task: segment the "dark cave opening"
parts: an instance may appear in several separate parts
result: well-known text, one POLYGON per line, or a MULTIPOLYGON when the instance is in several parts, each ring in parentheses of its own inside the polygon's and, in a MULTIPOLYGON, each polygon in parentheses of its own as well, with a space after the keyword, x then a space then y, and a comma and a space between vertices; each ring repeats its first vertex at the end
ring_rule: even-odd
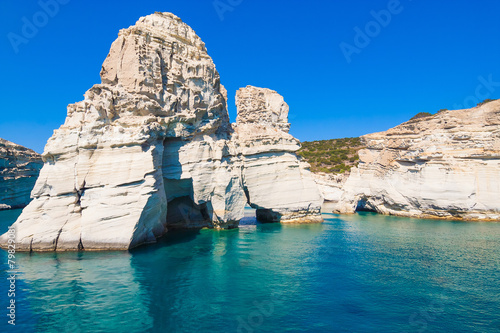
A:
POLYGON ((183 178, 183 171, 179 156, 179 153, 185 143, 184 141, 174 138, 164 140, 164 147, 162 159, 162 165, 164 189, 167 200, 167 219, 166 224, 168 229, 187 229, 207 227, 211 225, 213 212, 211 204, 206 202, 196 203, 194 199, 193 178, 183 178))
POLYGON ((168 202, 167 211, 167 228, 171 229, 202 228, 211 224, 211 220, 209 210, 207 203, 197 204, 192 200, 190 196, 181 196, 183 197, 178 197, 168 202))
POLYGON ((355 211, 358 212, 372 212, 377 213, 377 212, 373 206, 369 203, 367 198, 365 197, 363 198, 361 198, 358 202, 355 211))

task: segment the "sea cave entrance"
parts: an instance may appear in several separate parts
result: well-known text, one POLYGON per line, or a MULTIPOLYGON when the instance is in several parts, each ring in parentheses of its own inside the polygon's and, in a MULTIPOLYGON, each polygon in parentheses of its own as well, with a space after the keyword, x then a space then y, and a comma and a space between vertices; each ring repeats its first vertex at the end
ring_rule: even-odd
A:
POLYGON ((372 206, 367 197, 362 197, 362 198, 358 200, 355 210, 357 212, 370 212, 377 213, 376 209, 372 206))
POLYGON ((197 204, 194 200, 194 195, 193 182, 192 178, 182 178, 182 166, 179 156, 179 152, 186 142, 177 138, 170 138, 165 140, 163 144, 162 169, 164 188, 167 201, 167 219, 166 224, 168 229, 192 229, 205 227, 212 225, 212 219, 213 211, 211 203, 205 203, 197 204))

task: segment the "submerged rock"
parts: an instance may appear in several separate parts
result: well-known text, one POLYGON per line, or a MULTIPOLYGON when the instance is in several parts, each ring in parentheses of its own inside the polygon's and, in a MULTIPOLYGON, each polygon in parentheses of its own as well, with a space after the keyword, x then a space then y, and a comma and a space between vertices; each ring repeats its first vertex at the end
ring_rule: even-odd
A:
POLYGON ((41 156, 32 150, 0 138, 0 210, 5 209, 25 207, 31 201, 30 194, 43 164, 41 156))
MULTIPOLYGON (((231 228, 237 226, 247 202, 258 208, 265 221, 319 221, 320 195, 314 195, 315 189, 308 173, 293 153, 298 147, 298 141, 288 134, 287 107, 281 96, 273 92, 269 109, 247 107, 239 110, 239 124, 235 133, 230 123, 226 106, 227 92, 221 84, 219 75, 201 40, 190 27, 171 13, 156 13, 142 18, 133 26, 120 31, 118 38, 112 45, 101 71, 101 83, 88 90, 83 101, 68 106, 67 120, 48 141, 43 155, 44 165, 32 194, 34 199, 23 211, 15 224, 18 250, 46 251, 127 249, 145 243, 153 242, 170 228, 231 228), (261 112, 269 117, 259 123, 257 133, 246 133, 252 129, 245 122, 256 118, 253 112, 261 112), (271 172, 281 172, 270 187, 267 179, 257 179, 271 172), (279 110, 275 108, 278 103, 284 108, 279 110), (276 118, 273 112, 281 112, 276 118)), ((263 101, 250 93, 245 100, 250 106, 263 101)), ((6 238, 5 234, 0 239, 0 245, 5 246, 6 238)))
POLYGON ((358 210, 371 210, 379 213, 412 217, 461 219, 468 220, 500 220, 500 99, 471 109, 440 112, 434 116, 409 121, 385 132, 370 134, 363 137, 367 144, 367 149, 360 151, 360 163, 358 168, 353 169, 343 188, 344 192, 335 210, 340 213, 352 213, 358 210))

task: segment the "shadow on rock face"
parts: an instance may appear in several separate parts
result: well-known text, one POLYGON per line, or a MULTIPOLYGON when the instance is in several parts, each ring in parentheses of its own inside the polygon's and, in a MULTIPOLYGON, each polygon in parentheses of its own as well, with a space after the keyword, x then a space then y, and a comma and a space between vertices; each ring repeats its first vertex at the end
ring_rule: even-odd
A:
POLYGON ((132 254, 139 254, 144 252, 148 252, 165 247, 186 243, 193 241, 200 235, 200 229, 184 229, 182 230, 172 230, 168 231, 165 235, 158 239, 156 243, 152 244, 143 245, 128 251, 132 254))
POLYGON ((257 209, 256 212, 256 217, 258 221, 265 223, 276 223, 281 221, 282 216, 283 215, 278 212, 274 211, 270 209, 257 209))

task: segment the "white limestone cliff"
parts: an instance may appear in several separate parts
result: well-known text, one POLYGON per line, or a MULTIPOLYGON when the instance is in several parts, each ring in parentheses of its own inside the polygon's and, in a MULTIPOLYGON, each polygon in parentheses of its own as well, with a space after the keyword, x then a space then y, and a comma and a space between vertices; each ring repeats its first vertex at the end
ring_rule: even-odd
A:
MULTIPOLYGON (((246 147, 253 144, 245 140, 243 145, 233 137, 226 106, 227 91, 220 83, 220 77, 203 43, 193 30, 171 13, 156 13, 142 18, 134 26, 121 30, 102 66, 101 81, 86 92, 84 101, 69 105, 66 121, 49 140, 42 155, 44 164, 32 193, 33 201, 25 208, 15 224, 17 241, 16 249, 20 251, 122 250, 155 241, 171 228, 235 228, 243 215, 247 199, 243 176, 244 170, 254 168, 246 159, 246 147)), ((313 221, 317 219, 316 202, 307 204, 306 199, 296 200, 290 193, 288 201, 263 203, 262 207, 304 220, 310 212, 313 221), (284 209, 288 202, 291 212, 284 209)), ((264 146, 256 149, 263 154, 279 148, 290 168, 297 166, 294 157, 277 144, 265 148, 266 142, 259 142, 264 146)), ((288 177, 300 177, 308 172, 302 170, 289 173, 288 177)), ((273 119, 280 127, 287 126, 282 118, 273 119)), ((0 237, 0 246, 5 247, 6 234, 0 237)), ((281 182, 285 186, 294 182, 281 182)))
POLYGON ((289 128, 288 117, 289 107, 278 93, 269 89, 248 86, 237 91, 236 102, 238 115, 233 138, 238 144, 238 152, 243 162, 242 177, 243 184, 250 205, 257 210, 257 217, 263 221, 297 222, 318 222, 323 221, 320 212, 323 199, 313 179, 307 163, 300 162, 295 152, 300 148, 300 142, 288 133, 289 128))
POLYGON ((442 218, 472 220, 500 220, 500 99, 471 109, 440 112, 434 116, 409 121, 385 132, 370 134, 363 137, 367 144, 367 149, 360 151, 360 163, 358 168, 354 168, 343 188, 344 192, 334 211, 341 213, 352 213, 358 209, 368 209, 384 214, 424 218, 442 218))
POLYGON ((317 173, 313 173, 313 178, 316 183, 321 194, 326 202, 338 202, 341 198, 344 192, 343 188, 346 181, 348 179, 349 173, 337 174, 317 173))
POLYGON ((25 206, 31 201, 30 194, 43 164, 41 156, 32 150, 0 138, 0 209, 20 208, 25 206))

